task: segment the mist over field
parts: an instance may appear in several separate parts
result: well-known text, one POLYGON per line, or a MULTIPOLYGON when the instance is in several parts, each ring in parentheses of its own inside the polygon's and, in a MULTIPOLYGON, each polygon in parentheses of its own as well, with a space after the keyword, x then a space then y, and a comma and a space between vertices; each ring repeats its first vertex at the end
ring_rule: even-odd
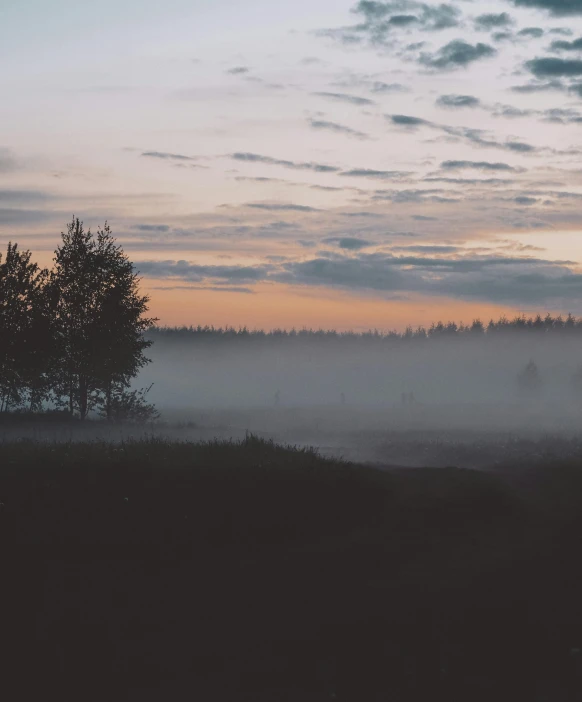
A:
MULTIPOLYGON (((448 462, 438 453, 444 443, 496 445, 496 457, 484 456, 476 445, 463 464, 471 467, 493 462, 507 449, 506 440, 540 441, 550 436, 570 439, 578 434, 582 417, 582 386, 579 372, 581 361, 578 326, 531 327, 502 324, 486 332, 480 326, 459 331, 443 325, 426 333, 343 335, 332 332, 246 333, 160 329, 149 332, 154 342, 148 353, 152 361, 136 379, 139 386, 152 386, 148 396, 157 406, 166 422, 183 423, 194 437, 243 438, 248 431, 282 442, 315 446, 326 454, 389 464, 415 465, 448 462), (528 364, 533 364, 534 378, 524 378, 528 364)), ((523 453, 536 453, 530 445, 523 453)))
MULTIPOLYGON (((290 407, 336 406, 342 403, 342 392, 346 404, 364 408, 385 408, 402 405, 402 393, 413 393, 415 403, 433 407, 454 404, 525 404, 518 390, 517 376, 530 359, 538 365, 542 382, 534 403, 539 412, 578 407, 579 398, 572 388, 572 378, 582 360, 578 338, 524 338, 503 340, 469 339, 441 339, 418 344, 413 340, 396 345, 388 341, 361 339, 316 340, 299 338, 234 340, 179 340, 160 336, 150 350, 151 365, 146 367, 138 379, 144 384, 155 383, 150 395, 160 408, 255 408, 276 405, 278 391, 280 405, 290 407)), ((531 408, 531 398, 527 398, 527 405, 531 408)))

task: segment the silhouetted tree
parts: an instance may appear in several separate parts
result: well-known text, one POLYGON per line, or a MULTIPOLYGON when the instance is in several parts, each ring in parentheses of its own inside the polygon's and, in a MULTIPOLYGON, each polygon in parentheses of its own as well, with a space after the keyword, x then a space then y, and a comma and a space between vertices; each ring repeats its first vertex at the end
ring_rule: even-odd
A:
POLYGON ((522 371, 518 375, 518 386, 521 391, 530 394, 537 392, 541 386, 541 378, 537 366, 533 360, 530 360, 522 371))
POLYGON ((8 411, 10 407, 16 407, 22 405, 26 398, 27 391, 33 387, 37 389, 42 385, 41 379, 44 371, 44 360, 40 358, 43 346, 48 340, 41 335, 44 321, 42 314, 43 306, 41 301, 46 272, 39 269, 38 265, 31 262, 31 253, 27 251, 19 251, 16 244, 9 243, 4 261, 0 253, 0 411, 8 411))
POLYGON ((130 261, 115 241, 107 224, 94 237, 78 218, 73 219, 62 236, 62 245, 55 250, 54 267, 47 288, 54 312, 54 328, 59 362, 55 380, 58 395, 66 397, 70 414, 77 412, 82 420, 95 405, 104 406, 106 417, 112 418, 114 397, 124 391, 140 368, 148 362, 143 352, 153 343, 143 338, 143 333, 157 321, 143 316, 148 310, 149 297, 139 295, 139 279, 130 261))
POLYGON ((108 399, 107 404, 103 404, 101 408, 101 414, 109 420, 121 423, 125 421, 142 423, 152 421, 159 418, 159 414, 155 406, 147 401, 147 395, 152 386, 150 385, 148 388, 136 390, 130 390, 121 386, 117 386, 108 399))

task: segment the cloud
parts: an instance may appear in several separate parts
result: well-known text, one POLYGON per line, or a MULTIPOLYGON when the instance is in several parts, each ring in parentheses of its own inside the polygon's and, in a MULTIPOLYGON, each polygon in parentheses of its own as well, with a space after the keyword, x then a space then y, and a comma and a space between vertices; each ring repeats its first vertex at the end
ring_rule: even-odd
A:
POLYGON ((479 98, 469 95, 462 95, 451 94, 447 95, 442 95, 436 100, 436 104, 441 107, 450 108, 465 108, 467 107, 472 108, 477 107, 481 104, 479 98))
POLYGON ((521 29, 517 32, 517 36, 520 37, 541 38, 544 34, 544 29, 537 27, 529 27, 521 29))
POLYGON ((538 199, 536 198, 531 197, 527 196, 518 196, 514 198, 514 200, 518 205, 523 205, 527 206, 532 205, 538 202, 538 199))
POLYGON ((207 279, 219 279, 238 282, 254 282, 264 279, 272 268, 266 265, 254 266, 197 265, 184 260, 165 260, 161 261, 138 261, 134 263, 134 269, 146 276, 152 278, 166 278, 184 280, 192 282, 202 282, 207 279))
POLYGON ((517 172, 521 170, 511 166, 509 164, 500 162, 472 161, 462 160, 449 160, 441 162, 440 166, 441 168, 447 170, 474 169, 488 171, 498 171, 517 172))
POLYGON ((354 290, 369 290, 382 293, 416 293, 449 297, 467 300, 482 300, 504 304, 525 303, 537 304, 568 300, 582 300, 582 275, 574 273, 569 266, 571 262, 546 260, 527 257, 481 256, 472 254, 460 255, 459 251, 448 251, 446 247, 429 247, 429 251, 417 251, 412 253, 437 253, 440 257, 416 255, 395 256, 390 253, 352 253, 348 256, 323 257, 283 264, 282 271, 270 277, 287 283, 333 287, 354 290))
POLYGON ((500 185, 505 186, 512 184, 516 181, 512 179, 488 178, 475 179, 477 178, 456 178, 444 177, 430 176, 424 178, 423 181, 428 182, 441 182, 459 185, 492 186, 496 186, 500 185))
POLYGON ((459 202, 459 198, 451 198, 441 193, 449 193, 440 189, 426 189, 422 190, 416 189, 407 189, 405 190, 384 190, 376 191, 372 198, 375 201, 388 201, 401 204, 408 203, 421 203, 425 202, 446 203, 455 203, 459 202))
POLYGON ((425 125, 430 126, 432 123, 424 119, 408 115, 396 114, 388 116, 394 125, 416 127, 425 125))
POLYGON ((273 83, 256 76, 250 76, 246 75, 242 78, 247 82, 258 84, 267 89, 274 90, 283 90, 286 86, 282 84, 278 83, 273 83))
POLYGON ((414 129, 421 127, 426 127, 438 131, 455 138, 467 141, 474 145, 505 150, 514 152, 527 153, 532 153, 536 151, 536 148, 528 143, 515 140, 508 140, 501 142, 488 136, 486 132, 480 129, 458 126, 460 127, 439 124, 420 118, 408 115, 385 115, 386 119, 396 126, 402 126, 414 129))
POLYGON ((582 114, 576 110, 571 108, 551 108, 542 112, 543 120, 547 122, 561 124, 577 124, 582 123, 582 114))
POLYGON ((551 80, 544 82, 531 82, 527 84, 512 86, 511 90, 518 93, 523 93, 525 94, 549 91, 553 90, 560 91, 566 90, 564 84, 558 80, 551 80))
POLYGON ((437 217, 421 215, 412 215, 412 219, 414 219, 418 221, 438 221, 437 217))
POLYGON ((400 83, 387 83, 380 81, 374 81, 370 89, 374 93, 380 94, 384 94, 398 92, 408 92, 409 88, 404 85, 400 83))
POLYGON ((397 27, 406 27, 412 24, 420 22, 417 16, 408 14, 409 15, 393 15, 387 20, 388 24, 397 27))
POLYGON ((133 229, 144 232, 157 233, 167 233, 171 228, 167 225, 161 225, 141 224, 133 225, 133 229))
POLYGON ((218 292, 240 293, 247 294, 255 294, 255 291, 248 287, 234 286, 217 286, 195 285, 175 285, 171 286, 155 286, 150 289, 155 290, 169 291, 174 290, 206 290, 218 292))
POLYGON ((308 206, 294 204, 292 203, 248 203, 244 206, 251 208, 272 211, 286 211, 309 212, 317 212, 321 210, 308 206))
POLYGON ((444 70, 452 70, 458 68, 465 67, 474 62, 480 59, 494 56, 497 52, 495 48, 480 42, 474 45, 461 40, 453 40, 438 50, 435 54, 421 53, 418 59, 419 63, 429 68, 444 70))
POLYGON ((527 117, 540 114, 538 110, 523 109, 508 105, 496 104, 491 111, 492 115, 496 117, 503 117, 510 118, 527 117))
POLYGON ((550 46, 550 50, 555 51, 582 51, 582 37, 581 37, 573 41, 569 41, 561 40, 553 41, 550 46))
POLYGON ((362 21, 352 26, 320 30, 317 35, 336 40, 345 45, 350 46, 366 43, 371 46, 390 47, 398 34, 412 30, 428 32, 444 30, 459 26, 461 22, 461 12, 455 5, 443 3, 436 5, 410 0, 391 0, 384 2, 373 0, 360 0, 351 11, 360 16, 362 21))
POLYGON ((352 169, 350 170, 343 171, 338 175, 349 177, 360 177, 386 180, 399 179, 411 174, 407 171, 389 171, 369 169, 352 169))
POLYGON ((499 14, 489 13, 477 16, 474 20, 474 26, 477 31, 490 31, 497 28, 510 26, 514 24, 513 18, 506 12, 504 12, 499 14))
POLYGON ((582 0, 513 0, 513 4, 519 7, 525 7, 544 10, 548 11, 552 16, 565 16, 582 15, 582 0))
POLYGON ((582 60, 576 59, 564 59, 552 57, 543 57, 541 58, 535 58, 526 62, 525 67, 537 78, 572 77, 582 75, 582 60))
POLYGON ((55 198, 52 194, 43 191, 23 189, 0 189, 0 205, 5 204, 12 206, 13 205, 17 205, 47 201, 55 198))
POLYGON ((234 75, 243 75, 249 73, 250 69, 248 67, 244 66, 236 66, 238 67, 234 67, 227 70, 226 73, 234 75))
POLYGON ((296 162, 282 159, 278 159, 253 153, 241 152, 230 154, 230 158, 239 161, 254 163, 262 163, 268 165, 276 165, 295 170, 309 170, 321 173, 330 173, 339 171, 340 169, 336 167, 324 164, 308 162, 296 162))
POLYGON ((393 27, 405 27, 414 22, 426 31, 436 31, 458 26, 461 12, 453 5, 449 4, 431 5, 411 0, 404 0, 389 2, 379 2, 372 0, 361 0, 352 11, 365 17, 365 26, 359 25, 362 31, 366 31, 376 36, 377 40, 393 27))
POLYGON ((402 251, 415 253, 430 254, 451 254, 463 251, 461 247, 446 245, 413 245, 409 246, 401 246, 391 247, 391 251, 403 252, 402 251))
POLYGON ((339 214, 343 217, 354 218, 380 218, 383 216, 379 214, 367 211, 361 211, 359 212, 342 212, 339 214))
POLYGON ((367 90, 375 94, 387 94, 408 92, 409 88, 401 83, 394 82, 392 83, 387 83, 378 79, 378 74, 370 74, 348 73, 347 75, 343 74, 341 78, 332 82, 331 85, 345 89, 351 89, 367 90))
POLYGON ((43 210, 8 208, 0 208, 0 225, 27 225, 39 223, 44 223, 48 222, 55 217, 56 213, 43 210))
POLYGON ((267 177, 259 177, 241 176, 237 176, 233 179, 240 182, 258 182, 263 183, 267 182, 278 183, 283 183, 294 184, 284 179, 267 177))
POLYGON ((360 106, 375 105, 376 103, 370 99, 343 93, 323 92, 314 92, 313 95, 336 101, 343 102, 360 106))
POLYGON ((564 36, 570 36, 573 34, 573 30, 569 28, 559 27, 557 28, 553 28, 549 30, 549 33, 564 36))
POLYGON ((308 122, 312 128, 319 130, 325 130, 357 138, 363 140, 370 139, 369 135, 346 126, 333 122, 323 120, 309 119, 308 122))
POLYGON ((347 250, 358 250, 369 247, 374 245, 373 242, 353 237, 331 237, 323 240, 323 243, 329 243, 336 244, 339 248, 347 250))
POLYGON ((180 154, 170 153, 167 152, 151 151, 141 153, 141 157, 146 157, 160 159, 164 160, 181 161, 192 161, 196 160, 196 158, 180 154))

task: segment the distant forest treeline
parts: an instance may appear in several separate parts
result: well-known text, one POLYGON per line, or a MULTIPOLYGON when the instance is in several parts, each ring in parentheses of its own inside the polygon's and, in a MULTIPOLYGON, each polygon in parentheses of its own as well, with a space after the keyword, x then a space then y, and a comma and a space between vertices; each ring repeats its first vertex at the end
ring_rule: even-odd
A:
POLYGON ((567 316, 546 314, 545 316, 539 315, 528 317, 521 314, 510 319, 504 316, 484 324, 479 318, 469 324, 450 322, 436 322, 427 327, 419 326, 415 328, 408 326, 404 332, 371 330, 363 332, 314 329, 295 329, 251 330, 246 327, 183 326, 169 327, 153 327, 145 335, 151 341, 183 342, 203 341, 252 340, 283 340, 300 339, 314 341, 370 341, 386 342, 423 341, 435 339, 473 339, 481 337, 495 338, 520 335, 535 334, 537 339, 540 335, 555 337, 574 334, 582 336, 582 319, 569 314, 567 316))

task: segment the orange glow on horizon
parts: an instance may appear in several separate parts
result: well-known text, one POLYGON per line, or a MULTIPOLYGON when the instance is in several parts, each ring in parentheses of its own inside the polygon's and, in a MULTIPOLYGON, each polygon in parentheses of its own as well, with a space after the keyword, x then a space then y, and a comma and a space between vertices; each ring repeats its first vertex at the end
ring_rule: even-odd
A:
POLYGON ((319 287, 307 288, 265 284, 256 286, 254 294, 179 287, 172 289, 169 281, 144 281, 143 290, 151 296, 151 314, 158 317, 161 325, 175 326, 187 325, 247 327, 251 329, 298 328, 315 328, 362 331, 371 329, 403 331, 407 326, 428 326, 433 322, 444 321, 469 322, 478 317, 484 320, 517 313, 518 309, 481 302, 464 302, 445 298, 411 297, 405 300, 385 300, 369 295, 361 295, 319 287))

